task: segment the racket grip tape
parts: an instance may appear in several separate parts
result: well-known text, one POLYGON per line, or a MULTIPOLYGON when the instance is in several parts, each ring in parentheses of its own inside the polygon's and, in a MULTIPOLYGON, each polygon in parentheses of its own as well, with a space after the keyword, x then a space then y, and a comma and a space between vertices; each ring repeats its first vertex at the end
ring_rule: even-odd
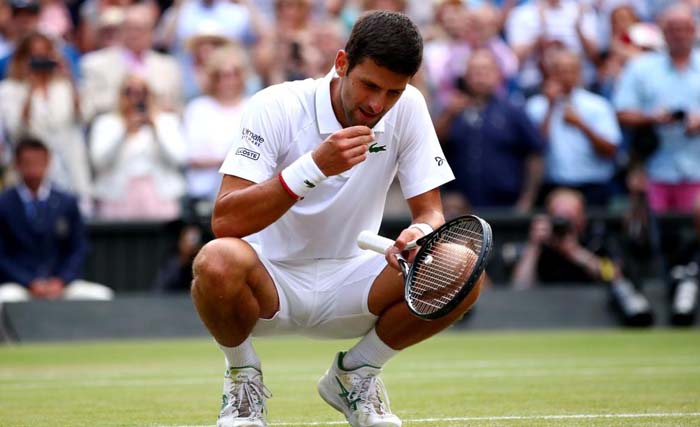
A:
MULTIPOLYGON (((362 249, 366 249, 383 254, 389 248, 394 245, 395 241, 379 235, 365 229, 358 235, 357 242, 358 246, 362 249)), ((404 250, 410 250, 418 246, 415 240, 407 244, 404 250)))

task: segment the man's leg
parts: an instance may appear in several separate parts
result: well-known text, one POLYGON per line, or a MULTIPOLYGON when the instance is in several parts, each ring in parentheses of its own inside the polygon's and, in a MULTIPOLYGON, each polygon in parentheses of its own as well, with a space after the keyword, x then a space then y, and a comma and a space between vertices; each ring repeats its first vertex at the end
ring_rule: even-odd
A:
POLYGON ((265 427, 267 409, 265 401, 271 395, 263 383, 259 360, 252 346, 250 335, 259 318, 272 318, 278 309, 279 299, 272 279, 253 249, 247 242, 232 237, 212 241, 203 247, 194 262, 194 278, 191 292, 194 303, 202 321, 219 344, 226 357, 227 368, 224 379, 223 404, 216 427, 265 427))
POLYGON ((381 366, 398 351, 420 342, 434 335, 448 327, 467 312, 477 300, 483 280, 483 275, 469 295, 451 312, 443 318, 429 321, 418 318, 410 312, 407 304, 404 299, 404 288, 403 277, 388 265, 375 280, 369 293, 368 302, 369 310, 379 317, 372 331, 349 351, 345 360, 349 367, 365 364, 376 366, 381 366))
POLYGON ((191 291, 194 304, 203 322, 218 343, 227 347, 235 347, 244 342, 250 335, 259 318, 272 318, 278 309, 279 303, 277 292, 272 279, 255 252, 247 242, 234 238, 222 238, 207 243, 201 250, 194 262, 194 278, 191 291))

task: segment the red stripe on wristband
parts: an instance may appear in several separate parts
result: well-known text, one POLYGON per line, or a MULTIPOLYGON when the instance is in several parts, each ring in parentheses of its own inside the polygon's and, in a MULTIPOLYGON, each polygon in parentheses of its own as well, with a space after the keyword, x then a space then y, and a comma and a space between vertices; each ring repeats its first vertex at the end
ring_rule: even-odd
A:
POLYGON ((298 201, 299 200, 303 199, 304 198, 297 195, 297 194, 292 191, 285 181, 283 177, 281 171, 278 175, 279 180, 282 186, 287 193, 294 199, 298 201))

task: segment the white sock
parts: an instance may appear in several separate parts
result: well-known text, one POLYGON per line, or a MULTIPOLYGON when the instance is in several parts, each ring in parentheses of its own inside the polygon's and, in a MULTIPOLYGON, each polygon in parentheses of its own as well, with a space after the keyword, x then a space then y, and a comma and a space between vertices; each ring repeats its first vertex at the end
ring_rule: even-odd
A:
POLYGON ((366 364, 374 367, 382 367, 385 363, 399 352, 399 350, 394 350, 382 341, 378 336, 374 327, 370 332, 351 348, 345 355, 342 362, 343 366, 348 369, 356 368, 366 364))
POLYGON ((226 360, 227 368, 232 367, 236 368, 252 366, 259 370, 261 369, 261 364, 257 354, 252 345, 251 337, 247 337, 246 340, 236 347, 228 347, 218 344, 225 356, 226 360))

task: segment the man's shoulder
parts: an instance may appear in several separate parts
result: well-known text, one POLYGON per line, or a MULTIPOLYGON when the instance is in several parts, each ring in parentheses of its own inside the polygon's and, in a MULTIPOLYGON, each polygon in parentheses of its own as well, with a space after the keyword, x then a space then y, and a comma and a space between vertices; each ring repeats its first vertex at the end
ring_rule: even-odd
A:
POLYGON ((78 201, 77 197, 73 194, 69 192, 57 187, 55 185, 51 187, 50 195, 49 197, 60 201, 63 206, 68 207, 74 206, 77 207, 78 205, 78 201))
POLYGON ((15 186, 13 186, 5 189, 0 192, 0 206, 5 206, 9 203, 11 203, 15 201, 17 197, 17 190, 15 186))
POLYGON ((80 64, 83 69, 93 70, 103 68, 114 62, 119 61, 119 50, 115 47, 108 47, 84 54, 80 60, 80 64))
POLYGON ((294 81, 281 83, 269 86, 257 92, 248 100, 247 107, 248 110, 265 110, 269 112, 292 114, 305 109, 304 107, 313 103, 315 91, 319 83, 319 80, 309 79, 294 81))
POLYGON ((628 68, 630 70, 634 73, 651 73, 663 70, 667 63, 665 54, 661 52, 646 52, 629 61, 628 68))

